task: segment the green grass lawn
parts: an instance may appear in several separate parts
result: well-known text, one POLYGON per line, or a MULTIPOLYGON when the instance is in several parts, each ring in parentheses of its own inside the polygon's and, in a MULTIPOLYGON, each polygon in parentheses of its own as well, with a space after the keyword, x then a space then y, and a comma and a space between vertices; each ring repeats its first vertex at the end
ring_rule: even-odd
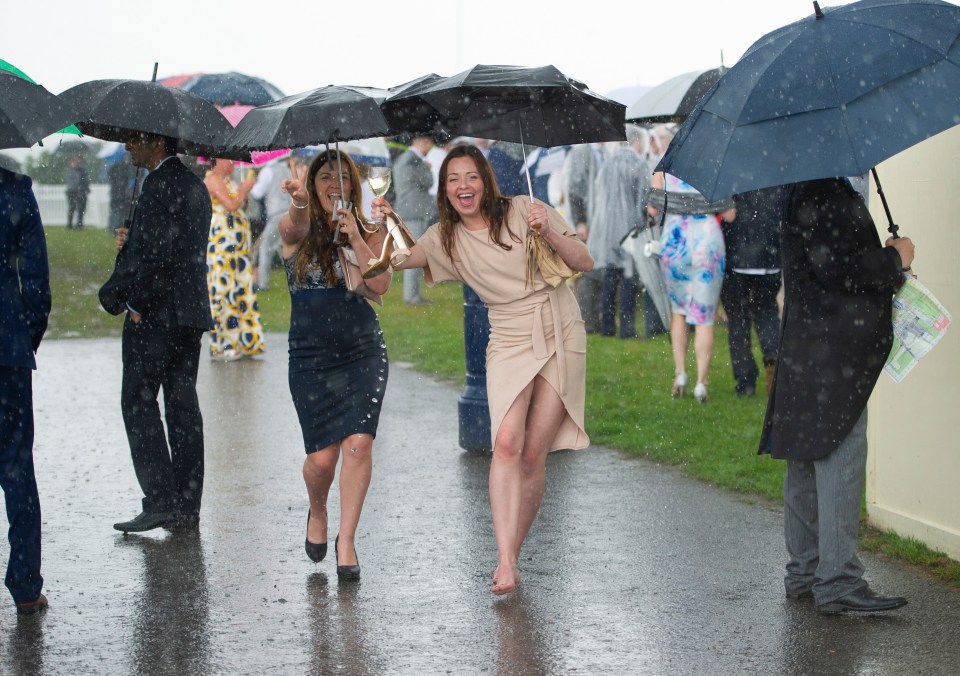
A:
MULTIPOLYGON (((735 397, 725 326, 717 326, 709 403, 700 406, 691 396, 677 401, 670 397, 673 370, 669 339, 665 334, 645 341, 588 336, 586 426, 593 443, 678 467, 685 474, 767 504, 780 504, 784 463, 756 453, 765 406, 764 397, 735 397)), ((412 363, 420 371, 458 386, 464 382, 462 288, 457 284, 446 284, 423 291, 433 305, 412 307, 402 303, 402 278, 398 275, 378 312, 391 359, 412 363)), ((54 305, 48 334, 50 338, 117 336, 122 323, 99 308, 95 291, 110 274, 114 258, 113 240, 101 230, 68 231, 61 227, 50 227, 47 232, 54 305)), ((934 575, 953 584, 960 584, 960 565, 912 540, 864 528, 862 547, 919 564, 934 575)), ((282 270, 273 270, 270 289, 257 295, 265 331, 286 332, 289 326, 290 299, 282 270)), ((693 372, 692 353, 689 372, 693 372)))

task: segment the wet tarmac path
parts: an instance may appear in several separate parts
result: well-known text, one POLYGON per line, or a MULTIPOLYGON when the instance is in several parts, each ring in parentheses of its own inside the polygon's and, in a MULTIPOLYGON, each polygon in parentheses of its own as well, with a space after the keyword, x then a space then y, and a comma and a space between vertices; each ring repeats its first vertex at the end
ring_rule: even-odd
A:
MULTIPOLYGON (((601 448, 553 454, 548 462, 548 493, 523 555, 521 591, 497 600, 487 590, 496 559, 487 494, 488 457, 464 453, 457 445, 457 388, 435 382, 399 364, 393 363, 374 458, 374 474, 357 537, 362 582, 338 583, 332 549, 324 563, 312 564, 303 553, 307 500, 301 476, 302 440, 287 386, 285 335, 270 334, 264 359, 223 364, 201 360, 199 386, 206 438, 206 478, 199 536, 158 530, 124 537, 110 526, 139 513, 139 495, 119 410, 120 342, 116 339, 47 341, 42 345, 35 379, 36 465, 43 512, 43 571, 50 609, 40 617, 18 618, 11 605, 0 616, 0 673, 7 674, 866 674, 955 674, 960 672, 960 593, 892 562, 864 555, 868 578, 877 591, 908 596, 910 605, 888 615, 823 617, 809 603, 783 599, 782 515, 650 463, 601 448)), ((339 509, 335 484, 330 505, 332 539, 339 509)))

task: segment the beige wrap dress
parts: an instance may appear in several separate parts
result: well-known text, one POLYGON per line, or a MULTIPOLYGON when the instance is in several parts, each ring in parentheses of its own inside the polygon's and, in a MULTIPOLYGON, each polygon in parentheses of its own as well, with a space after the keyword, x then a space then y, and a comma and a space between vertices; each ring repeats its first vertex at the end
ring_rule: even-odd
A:
MULTIPOLYGON (((432 225, 417 243, 426 255, 425 283, 429 286, 445 281, 461 281, 473 289, 488 308, 490 335, 486 356, 488 402, 493 444, 506 413, 521 391, 539 374, 554 388, 567 412, 548 450, 586 448, 590 443, 584 427, 586 335, 577 300, 566 283, 553 288, 537 272, 532 289, 525 285, 526 254, 523 239, 528 229, 526 221, 530 198, 520 196, 512 198, 506 225, 522 240, 514 242, 504 230, 503 237, 513 248, 507 252, 491 240, 489 230, 470 231, 458 223, 453 262, 443 252, 438 224, 432 225)), ((576 236, 561 215, 548 206, 549 225, 571 237, 576 236)))

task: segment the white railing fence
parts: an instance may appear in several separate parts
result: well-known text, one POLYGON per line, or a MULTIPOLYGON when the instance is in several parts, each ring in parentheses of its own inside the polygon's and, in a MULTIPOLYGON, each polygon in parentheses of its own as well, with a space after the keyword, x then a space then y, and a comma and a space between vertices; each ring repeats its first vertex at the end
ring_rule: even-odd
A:
MULTIPOLYGON (((42 185, 34 183, 33 188, 40 210, 41 218, 45 226, 66 226, 68 206, 67 207, 66 189, 64 185, 42 185)), ((110 190, 109 185, 99 184, 91 184, 91 191, 88 196, 84 220, 84 225, 90 227, 107 228, 109 216, 110 190)))

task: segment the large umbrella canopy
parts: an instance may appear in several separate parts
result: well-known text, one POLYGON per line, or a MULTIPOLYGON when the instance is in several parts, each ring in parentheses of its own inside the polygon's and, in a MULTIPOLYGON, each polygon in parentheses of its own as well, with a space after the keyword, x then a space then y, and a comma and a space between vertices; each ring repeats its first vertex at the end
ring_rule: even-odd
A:
POLYGON ((284 94, 279 88, 263 79, 235 72, 225 73, 201 73, 173 86, 195 94, 212 103, 220 105, 238 104, 256 106, 263 105, 282 98, 284 94))
POLYGON ((317 144, 388 135, 388 126, 379 106, 388 94, 388 90, 354 86, 340 86, 331 85, 287 97, 255 108, 247 113, 239 123, 231 139, 232 145, 238 148, 261 151, 303 147, 317 144))
POLYGON ((232 128, 223 115, 209 102, 189 92, 165 86, 158 82, 116 79, 112 80, 95 80, 79 84, 63 92, 60 96, 80 112, 78 127, 86 134, 105 140, 123 142, 127 141, 133 131, 169 137, 177 140, 177 152, 188 155, 200 155, 249 160, 249 153, 235 151, 227 145, 232 128))
POLYGON ((9 72, 0 72, 0 148, 28 148, 47 136, 78 120, 81 116, 71 104, 48 91, 44 88, 9 72))
POLYGON ((625 106, 592 92, 584 84, 565 75, 553 66, 532 68, 513 66, 478 65, 459 74, 405 87, 392 94, 381 106, 394 132, 438 132, 516 142, 545 147, 625 139, 624 120, 625 106))
POLYGON ((657 168, 686 180, 710 200, 755 189, 825 177, 861 175, 889 157, 960 122, 960 7, 940 0, 865 0, 821 11, 816 2, 814 15, 769 33, 756 42, 704 98, 684 123, 657 168))
POLYGON ((683 122, 700 100, 716 83, 728 69, 722 66, 715 68, 693 71, 676 76, 647 91, 626 109, 626 121, 638 123, 676 123, 683 122))

